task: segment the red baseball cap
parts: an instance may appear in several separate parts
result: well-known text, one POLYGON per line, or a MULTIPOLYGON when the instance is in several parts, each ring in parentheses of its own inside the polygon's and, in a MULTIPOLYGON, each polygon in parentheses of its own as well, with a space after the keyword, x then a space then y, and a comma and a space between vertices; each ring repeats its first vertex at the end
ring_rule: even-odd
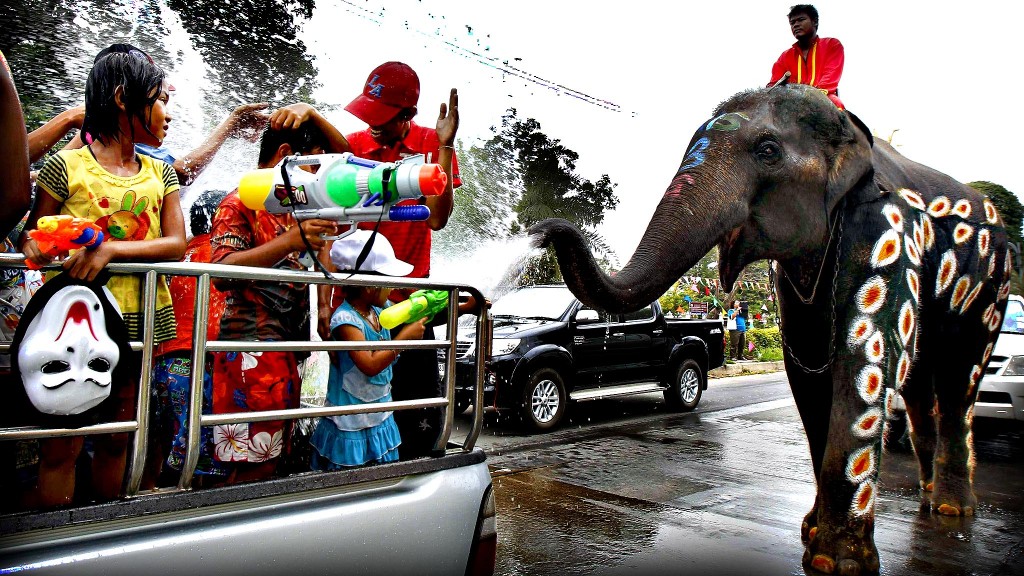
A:
POLYGON ((378 66, 369 74, 362 93, 344 108, 370 126, 381 126, 394 118, 402 109, 417 106, 419 92, 419 82, 417 74, 407 64, 391 61, 378 66))

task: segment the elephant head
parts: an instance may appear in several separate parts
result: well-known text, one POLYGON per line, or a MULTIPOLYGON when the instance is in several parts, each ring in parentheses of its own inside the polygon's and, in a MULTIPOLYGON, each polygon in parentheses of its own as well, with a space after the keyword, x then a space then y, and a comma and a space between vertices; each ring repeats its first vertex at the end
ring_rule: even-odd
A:
POLYGON ((636 250, 624 268, 611 277, 599 270, 580 232, 566 220, 549 219, 532 226, 529 231, 539 246, 553 245, 567 285, 585 304, 612 312, 632 311, 652 302, 715 245, 720 247, 720 278, 729 290, 746 264, 762 259, 791 260, 822 252, 827 243, 830 219, 844 197, 872 174, 872 141, 869 130, 853 115, 839 110, 822 92, 799 84, 739 93, 722 104, 694 134, 682 162, 658 206, 636 250))

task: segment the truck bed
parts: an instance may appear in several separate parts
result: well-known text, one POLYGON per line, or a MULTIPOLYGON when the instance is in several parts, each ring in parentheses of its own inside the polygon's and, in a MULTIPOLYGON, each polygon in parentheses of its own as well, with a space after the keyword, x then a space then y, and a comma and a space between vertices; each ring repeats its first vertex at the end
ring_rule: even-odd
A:
POLYGON ((51 512, 6 516, 0 529, 0 573, 27 571, 40 574, 167 575, 237 574, 243 565, 246 576, 286 573, 295 570, 303 574, 463 574, 480 507, 491 483, 482 450, 468 452, 331 473, 310 473, 270 481, 197 491, 146 495, 124 501, 51 512), (358 535, 346 533, 346 526, 358 527, 365 532, 358 535), (349 547, 352 542, 363 542, 365 546, 349 547), (301 568, 293 563, 302 558, 301 568))

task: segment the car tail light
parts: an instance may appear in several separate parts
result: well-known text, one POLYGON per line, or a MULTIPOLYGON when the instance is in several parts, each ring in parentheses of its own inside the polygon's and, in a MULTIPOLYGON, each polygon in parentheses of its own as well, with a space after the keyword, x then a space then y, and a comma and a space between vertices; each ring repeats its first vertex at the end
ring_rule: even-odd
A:
POLYGON ((466 576, 493 576, 495 570, 497 537, 496 526, 496 514, 495 501, 493 493, 493 486, 489 486, 483 499, 476 529, 476 534, 466 571, 466 576))

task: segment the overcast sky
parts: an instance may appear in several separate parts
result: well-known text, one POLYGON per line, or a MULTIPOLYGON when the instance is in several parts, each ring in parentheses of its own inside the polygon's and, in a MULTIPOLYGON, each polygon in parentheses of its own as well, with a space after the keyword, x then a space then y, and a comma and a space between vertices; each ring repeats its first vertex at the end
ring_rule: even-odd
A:
MULTIPOLYGON (((362 128, 362 124, 340 108, 358 93, 370 69, 389 59, 405 61, 418 71, 422 84, 418 122, 431 127, 450 87, 459 88, 463 143, 490 136, 488 130, 513 105, 522 117, 537 118, 544 132, 580 154, 579 173, 593 181, 606 172, 618 186, 619 208, 608 216, 602 231, 624 263, 633 251, 669 181, 677 169, 691 135, 717 104, 742 89, 765 85, 777 55, 793 42, 786 17, 791 2, 752 0, 724 2, 631 2, 432 0, 321 0, 301 36, 315 60, 323 87, 316 95, 320 101, 340 105, 328 117, 345 132, 362 128)), ((815 2, 821 16, 819 35, 839 38, 846 48, 846 63, 840 89, 845 104, 877 134, 892 140, 903 154, 963 181, 990 180, 1024 195, 1020 139, 1024 129, 1019 88, 1022 83, 1021 8, 1014 2, 928 3, 867 0, 839 2, 815 2)))

